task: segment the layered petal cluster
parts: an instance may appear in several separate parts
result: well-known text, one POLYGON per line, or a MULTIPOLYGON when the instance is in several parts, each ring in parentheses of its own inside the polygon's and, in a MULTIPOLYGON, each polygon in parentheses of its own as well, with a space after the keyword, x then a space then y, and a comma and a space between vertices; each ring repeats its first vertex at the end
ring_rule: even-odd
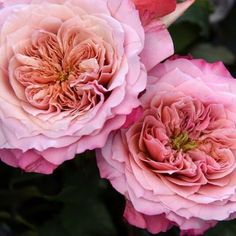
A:
POLYGON ((151 69, 158 63, 173 53, 173 47, 171 39, 165 27, 160 24, 151 25, 146 29, 142 26, 138 12, 131 0, 8 0, 2 2, 0 14, 0 32, 1 36, 0 45, 0 119, 1 123, 0 130, 0 159, 10 165, 29 171, 44 173, 50 173, 65 160, 72 159, 76 153, 103 146, 110 131, 119 128, 125 121, 127 114, 140 104, 138 97, 139 93, 145 89, 147 76, 146 71, 151 69), (147 56, 152 47, 156 50, 155 55, 147 56))
POLYGON ((140 98, 142 112, 136 110, 130 117, 131 122, 126 121, 127 126, 118 131, 111 133, 107 143, 103 149, 97 151, 97 160, 100 171, 102 177, 109 179, 113 186, 127 198, 127 204, 124 217, 132 224, 142 228, 147 228, 152 234, 167 230, 173 225, 179 226, 183 234, 194 235, 201 234, 210 227, 214 226, 219 221, 234 218, 236 208, 236 82, 225 68, 221 62, 210 64, 202 60, 194 60, 182 58, 177 58, 158 65, 149 73, 148 84, 145 94, 140 98), (136 116, 137 121, 133 122, 136 116))

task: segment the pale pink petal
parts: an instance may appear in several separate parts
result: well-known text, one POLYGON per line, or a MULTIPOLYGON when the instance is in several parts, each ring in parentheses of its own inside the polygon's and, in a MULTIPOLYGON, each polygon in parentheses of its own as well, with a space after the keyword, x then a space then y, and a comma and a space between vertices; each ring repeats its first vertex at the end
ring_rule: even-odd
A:
POLYGON ((141 54, 141 57, 144 64, 148 72, 150 70, 159 63, 174 53, 174 50, 172 40, 167 30, 164 25, 157 21, 158 22, 153 22, 153 23, 146 26, 145 31, 146 36, 145 41, 144 49, 141 54))

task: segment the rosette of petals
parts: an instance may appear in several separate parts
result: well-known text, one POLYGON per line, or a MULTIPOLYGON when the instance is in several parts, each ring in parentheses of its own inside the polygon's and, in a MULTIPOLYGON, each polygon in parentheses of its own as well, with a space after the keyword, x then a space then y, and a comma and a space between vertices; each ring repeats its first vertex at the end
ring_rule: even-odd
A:
POLYGON ((236 186, 236 102, 236 83, 221 62, 210 64, 202 60, 190 60, 182 58, 168 61, 155 67, 149 74, 148 85, 145 94, 141 97, 142 113, 134 123, 132 118, 138 115, 137 111, 129 116, 132 122, 129 126, 111 134, 105 147, 97 152, 97 160, 101 176, 109 179, 114 187, 126 197, 127 201, 125 216, 130 223, 142 228, 147 228, 150 232, 155 233, 169 229, 173 225, 177 225, 182 230, 182 234, 197 235, 201 234, 210 227, 214 226, 218 221, 230 219, 234 217, 236 210, 235 192, 236 186))
POLYGON ((137 11, 132 1, 126 0, 39 0, 10 0, 2 2, 0 14, 0 32, 1 36, 0 47, 1 54, 0 63, 1 67, 0 72, 0 106, 1 136, 0 141, 1 153, 0 157, 5 163, 29 171, 44 173, 50 173, 65 160, 72 159, 76 153, 81 153, 88 149, 92 149, 103 146, 110 131, 119 128, 125 121, 126 115, 139 105, 138 95, 145 89, 147 76, 146 71, 151 69, 158 63, 173 53, 173 47, 171 39, 166 29, 153 27, 156 29, 145 33, 137 11), (159 53, 147 60, 146 59, 149 48, 147 44, 158 35, 152 47, 159 48, 159 53))

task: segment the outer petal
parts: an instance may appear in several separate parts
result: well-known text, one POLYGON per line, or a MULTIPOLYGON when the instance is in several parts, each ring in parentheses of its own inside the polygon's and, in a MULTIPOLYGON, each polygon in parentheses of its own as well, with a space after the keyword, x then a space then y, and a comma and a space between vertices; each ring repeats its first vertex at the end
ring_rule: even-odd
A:
POLYGON ((170 34, 162 23, 157 21, 155 21, 145 27, 145 35, 146 35, 144 48, 141 54, 141 59, 145 66, 148 72, 150 70, 163 60, 170 56, 174 53, 174 48, 172 40, 170 34))
POLYGON ((228 82, 228 78, 233 78, 232 76, 223 63, 220 61, 213 63, 208 63, 204 60, 200 59, 195 59, 190 61, 204 73, 207 74, 215 74, 215 75, 223 77, 223 78, 227 79, 227 83, 228 82))
POLYGON ((0 152, 0 159, 7 164, 12 166, 15 167, 19 167, 27 172, 33 172, 47 174, 51 174, 53 171, 57 166, 45 160, 41 154, 34 150, 27 150, 29 151, 23 153, 21 150, 13 149, 1 149, 0 152))
POLYGON ((128 201, 127 200, 125 209, 124 214, 125 219, 131 224, 137 227, 141 228, 146 229, 150 232, 154 234, 162 232, 165 232, 173 226, 173 223, 167 219, 166 218, 164 214, 152 216, 145 215, 140 213, 134 209, 131 202, 128 201))

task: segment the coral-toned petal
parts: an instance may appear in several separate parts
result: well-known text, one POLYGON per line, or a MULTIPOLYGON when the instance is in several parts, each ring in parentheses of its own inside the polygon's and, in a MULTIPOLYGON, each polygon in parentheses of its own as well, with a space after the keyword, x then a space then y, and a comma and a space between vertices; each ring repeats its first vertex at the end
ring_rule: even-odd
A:
POLYGON ((176 0, 134 0, 136 7, 143 15, 145 12, 146 11, 151 13, 156 17, 160 17, 168 14, 175 10, 176 4, 176 0))

